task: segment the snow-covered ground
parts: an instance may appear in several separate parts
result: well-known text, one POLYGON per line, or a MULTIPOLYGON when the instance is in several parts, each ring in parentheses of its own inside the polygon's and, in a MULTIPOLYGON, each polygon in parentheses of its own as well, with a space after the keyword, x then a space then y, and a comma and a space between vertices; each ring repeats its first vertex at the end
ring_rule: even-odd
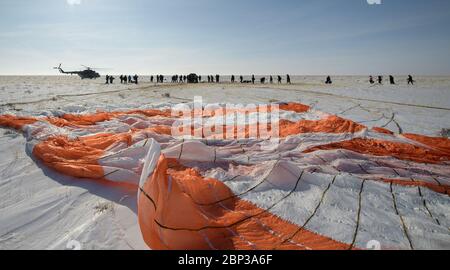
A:
MULTIPOLYGON (((167 84, 161 85, 149 84, 149 77, 142 77, 140 85, 122 85, 116 81, 115 85, 105 85, 103 80, 82 80, 74 76, 23 77, 0 77, 0 114, 45 115, 51 113, 68 112, 72 113, 123 108, 141 108, 167 105, 192 101, 195 96, 201 96, 206 103, 260 103, 294 101, 313 106, 317 110, 339 115, 370 127, 385 127, 397 133, 415 133, 439 137, 443 129, 450 129, 450 77, 416 77, 417 84, 413 86, 406 85, 406 76, 397 76, 398 85, 368 85, 368 77, 350 76, 333 78, 334 84, 330 86, 325 85, 322 77, 293 77, 293 85, 264 84, 205 84, 191 85, 167 84)), ((24 137, 14 131, 0 128, 0 249, 64 249, 70 240, 78 240, 84 249, 146 249, 137 223, 136 204, 137 191, 118 187, 105 187, 97 182, 76 179, 58 174, 39 164, 26 150, 24 137)))

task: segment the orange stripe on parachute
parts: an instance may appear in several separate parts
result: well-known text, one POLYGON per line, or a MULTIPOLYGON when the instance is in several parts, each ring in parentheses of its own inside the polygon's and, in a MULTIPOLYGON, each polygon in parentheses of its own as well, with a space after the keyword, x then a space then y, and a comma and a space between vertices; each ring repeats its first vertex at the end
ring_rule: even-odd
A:
MULTIPOLYGON (((279 121, 279 131, 278 136, 283 138, 294 135, 309 133, 355 133, 366 129, 367 127, 345 119, 335 116, 330 116, 325 119, 319 120, 303 120, 296 122, 289 121, 283 119, 279 121)), ((219 134, 220 138, 217 138, 217 135, 205 135, 206 134, 213 134, 216 132, 215 127, 194 129, 193 125, 189 128, 191 129, 190 135, 201 134, 203 138, 211 139, 215 136, 215 139, 236 139, 250 138, 250 130, 256 131, 256 137, 261 138, 267 134, 261 134, 260 123, 238 127, 234 125, 229 131, 226 125, 221 126, 222 132, 219 134)), ((273 124, 269 123, 265 129, 270 136, 271 130, 273 128, 273 124)), ((179 128, 180 132, 189 127, 179 128)))
POLYGON ((24 126, 32 124, 38 121, 36 118, 30 117, 20 117, 9 115, 0 115, 0 126, 3 127, 12 128, 17 130, 21 130, 24 126))
POLYGON ((379 127, 373 127, 372 130, 379 133, 391 135, 395 135, 393 134, 395 133, 387 129, 379 127))
POLYGON ((108 121, 120 116, 125 115, 139 114, 148 117, 155 117, 159 116, 164 117, 171 117, 171 112, 168 110, 163 111, 159 110, 150 109, 148 110, 133 110, 125 112, 97 112, 93 114, 65 114, 59 117, 26 117, 7 115, 0 115, 0 126, 5 127, 13 128, 17 130, 21 129, 27 125, 33 124, 38 121, 45 121, 53 125, 60 127, 78 127, 94 125, 101 122, 108 121))
POLYGON ((71 140, 63 136, 52 137, 36 145, 33 150, 33 155, 45 163, 49 167, 63 174, 79 178, 87 178, 92 179, 105 180, 105 174, 101 165, 99 165, 98 160, 105 155, 105 149, 114 144, 120 142, 124 142, 131 146, 131 134, 98 134, 93 136, 81 137, 75 140, 71 140))
POLYGON ((447 138, 430 137, 414 134, 403 134, 403 136, 409 139, 419 142, 432 148, 435 149, 439 150, 449 155, 450 155, 450 140, 447 138))
POLYGON ((317 146, 305 151, 305 153, 309 153, 320 150, 327 150, 344 149, 363 154, 378 156, 389 156, 397 158, 401 160, 405 160, 423 163, 439 164, 450 160, 450 154, 447 154, 441 151, 437 151, 432 149, 428 149, 410 144, 386 141, 382 140, 368 139, 357 138, 352 140, 317 146))
POLYGON ((220 249, 232 250, 259 249, 263 250, 284 249, 349 249, 350 246, 300 228, 254 205, 235 196, 227 186, 215 179, 205 179, 194 169, 181 167, 175 160, 167 160, 162 155, 153 174, 145 183, 139 198, 138 207, 139 222, 145 242, 153 249, 165 250, 170 249, 182 250, 191 249, 220 249))
POLYGON ((348 120, 335 116, 331 116, 325 119, 315 121, 305 120, 300 121, 296 123, 290 121, 284 120, 280 120, 280 136, 283 137, 304 133, 353 133, 361 131, 367 127, 356 123, 352 121, 348 120))

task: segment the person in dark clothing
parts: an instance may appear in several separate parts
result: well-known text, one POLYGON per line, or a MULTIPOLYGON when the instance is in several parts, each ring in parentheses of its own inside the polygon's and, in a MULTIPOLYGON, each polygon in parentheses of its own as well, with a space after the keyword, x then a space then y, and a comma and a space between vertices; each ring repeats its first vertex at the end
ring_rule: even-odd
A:
POLYGON ((414 81, 412 76, 410 75, 408 75, 408 77, 407 81, 408 85, 411 85, 409 84, 414 85, 415 81, 414 81))
POLYGON ((183 77, 183 81, 186 82, 187 80, 187 76, 185 74, 183 77))
POLYGON ((278 84, 281 84, 282 82, 282 77, 278 75, 278 84))
POLYGON ((395 85, 396 84, 395 81, 394 77, 391 75, 389 77, 390 83, 391 85, 395 85))
POLYGON ((202 76, 200 74, 198 78, 199 82, 202 82, 202 76))
POLYGON ((208 74, 207 79, 208 83, 212 82, 211 81, 211 79, 209 75, 208 74))
POLYGON ((256 76, 252 75, 252 84, 255 84, 255 77, 256 76))
POLYGON ((242 85, 243 81, 243 76, 241 74, 240 78, 240 82, 242 85))
POLYGON ((264 77, 260 79, 261 84, 265 84, 266 78, 264 77))
POLYGON ((370 76, 369 78, 369 82, 370 84, 374 84, 375 82, 373 76, 370 76))
POLYGON ((383 84, 383 76, 378 76, 378 84, 383 84))
POLYGON ((270 84, 273 84, 273 76, 270 76, 270 84))
POLYGON ((113 76, 110 76, 109 79, 110 84, 114 84, 113 83, 115 79, 113 76))
POLYGON ((216 83, 220 83, 220 77, 217 73, 216 78, 216 83))
POLYGON ((109 75, 106 75, 106 80, 105 84, 109 84, 109 77, 110 79, 109 75))
POLYGON ((160 75, 160 82, 163 83, 164 83, 164 75, 160 75))
POLYGON ((234 83, 235 81, 235 77, 233 74, 231 77, 231 83, 234 83))
POLYGON ((289 73, 287 76, 287 84, 291 84, 291 79, 289 73))
POLYGON ((137 84, 138 84, 138 78, 139 78, 137 74, 135 74, 133 78, 134 79, 134 83, 137 84))
POLYGON ((332 81, 330 76, 327 76, 325 84, 332 84, 332 81))
POLYGON ((153 83, 154 79, 154 78, 153 74, 150 78, 150 82, 153 83))
POLYGON ((128 77, 128 83, 132 83, 132 79, 130 74, 128 77))

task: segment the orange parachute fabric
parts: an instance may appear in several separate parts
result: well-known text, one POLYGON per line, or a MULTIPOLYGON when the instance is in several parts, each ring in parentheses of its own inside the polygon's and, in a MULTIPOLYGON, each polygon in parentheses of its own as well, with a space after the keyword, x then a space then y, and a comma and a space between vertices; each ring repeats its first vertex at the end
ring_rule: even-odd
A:
MULTIPOLYGON (((389 162, 380 165, 373 177, 365 175, 363 180, 352 174, 351 166, 342 165, 343 169, 349 167, 349 175, 362 182, 367 179, 399 186, 423 187, 436 193, 449 195, 448 164, 450 157, 450 140, 410 134, 398 136, 383 128, 374 128, 370 131, 364 126, 347 119, 317 113, 313 118, 304 119, 303 113, 310 112, 310 107, 302 104, 286 103, 279 106, 280 110, 296 113, 295 121, 284 119, 279 120, 280 149, 272 145, 266 148, 256 144, 225 143, 224 147, 199 141, 192 146, 172 134, 171 121, 180 116, 172 116, 169 110, 136 110, 116 112, 101 112, 80 115, 66 114, 59 117, 27 117, 0 115, 0 126, 24 131, 27 126, 34 132, 28 132, 33 144, 33 155, 50 168, 62 174, 74 177, 130 184, 135 188, 139 183, 138 218, 144 240, 152 249, 296 249, 303 250, 326 249, 353 249, 356 235, 353 240, 337 240, 331 232, 320 233, 275 214, 256 203, 236 195, 220 176, 241 168, 236 165, 247 165, 251 160, 255 175, 261 175, 269 166, 266 162, 285 158, 288 167, 308 165, 316 168, 301 168, 305 171, 328 166, 327 159, 308 154, 322 150, 332 158, 335 150, 345 150, 366 155, 369 162, 378 157, 390 157, 389 162), (402 165, 398 161, 414 161, 411 179, 394 179, 385 172, 402 165), (152 151, 147 142, 154 139, 166 148, 174 147, 177 158, 152 151), (155 154, 154 164, 148 167, 140 163, 148 160, 145 155, 155 154), (205 176, 202 166, 211 166, 214 176, 205 176), (189 157, 197 157, 199 160, 181 160, 183 149, 189 157), (113 120, 121 128, 115 129, 104 122, 113 120), (443 184, 433 184, 430 179, 442 180, 443 184), (139 120, 143 121, 142 125, 129 124, 139 120), (421 166, 430 167, 427 175, 421 166), (283 146, 283 141, 290 140, 289 136, 293 139, 283 146), (315 136, 301 136, 310 133, 315 136)), ((285 169, 271 176, 283 182, 292 171, 285 169)), ((233 136, 221 138, 230 140, 238 138, 238 128, 224 126, 223 130, 230 129, 233 136)), ((243 170, 237 176, 251 176, 250 179, 255 180, 249 171, 243 170)), ((248 138, 251 126, 240 130, 248 138)), ((363 159, 359 156, 349 160, 352 165, 363 159)), ((210 139, 206 132, 201 129, 202 139, 210 139)), ((342 161, 347 155, 340 155, 337 163, 342 161)), ((295 208, 303 209, 303 205, 295 205, 295 208)), ((254 123, 257 128, 261 123, 254 123)), ((315 181, 321 179, 312 177, 315 181)))
POLYGON ((401 160, 407 160, 422 163, 426 163, 439 164, 450 160, 450 154, 438 150, 428 149, 414 145, 389 141, 371 139, 357 138, 349 141, 340 142, 317 146, 306 150, 305 153, 309 153, 320 150, 346 149, 354 152, 376 156, 389 156, 397 158, 401 160))
POLYGON ((311 232, 279 218, 268 211, 261 209, 250 203, 240 199, 235 195, 220 181, 213 179, 206 179, 193 169, 181 167, 175 160, 169 160, 161 156, 152 176, 145 183, 141 190, 138 212, 139 220, 144 239, 148 245, 154 249, 164 250, 169 249, 181 250, 190 249, 249 250, 296 249, 303 250, 322 249, 327 250, 350 249, 351 246, 311 232))

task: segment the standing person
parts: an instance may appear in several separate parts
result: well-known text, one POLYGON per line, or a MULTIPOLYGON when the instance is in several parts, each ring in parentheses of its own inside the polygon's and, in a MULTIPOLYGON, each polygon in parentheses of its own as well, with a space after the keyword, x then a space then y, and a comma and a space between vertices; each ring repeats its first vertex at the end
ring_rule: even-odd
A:
POLYGON ((160 75, 160 79, 161 83, 164 83, 164 75, 160 75))
POLYGON ((265 84, 266 78, 264 77, 260 79, 261 84, 265 84))
POLYGON ((128 83, 132 83, 132 80, 131 75, 128 75, 128 83))
POLYGON ((415 81, 414 81, 412 76, 410 75, 408 75, 408 77, 407 81, 408 85, 411 85, 409 84, 414 85, 415 81))
POLYGON ((233 74, 231 77, 231 83, 234 83, 235 81, 235 77, 233 74))
POLYGON ((252 80, 252 84, 255 84, 255 77, 256 76, 252 75, 252 79, 250 80, 252 80))
POLYGON ((243 81, 243 77, 244 76, 240 75, 240 82, 242 85, 243 81))
POLYGON ((211 81, 211 79, 209 75, 208 74, 207 79, 208 83, 212 82, 211 81))
POLYGON ((155 76, 151 75, 150 80, 151 83, 153 83, 154 79, 154 77, 155 76))
POLYGON ((109 84, 109 77, 110 79, 109 75, 106 75, 106 80, 105 84, 109 84))
POLYGON ((291 84, 291 79, 289 74, 287 74, 287 84, 291 84))
POLYGON ((278 84, 281 84, 282 82, 282 77, 278 75, 278 84))
POLYGON ((383 84, 383 76, 378 76, 378 84, 383 84))
POLYGON ((133 77, 135 85, 136 84, 138 84, 138 78, 139 78, 137 74, 136 73, 133 77))
POLYGON ((369 82, 370 84, 374 84, 375 83, 374 80, 373 76, 370 76, 369 78, 369 82))
POLYGON ((273 84, 273 76, 271 74, 270 79, 270 84, 273 84))
POLYGON ((216 78, 216 83, 220 83, 220 77, 217 73, 216 78))
POLYGON ((121 82, 122 85, 123 82, 123 75, 120 75, 119 78, 121 82))
POLYGON ((110 76, 109 78, 110 84, 114 84, 113 83, 115 79, 113 76, 110 76))
POLYGON ((391 75, 389 77, 390 83, 391 85, 395 85, 396 84, 395 81, 394 77, 391 75))

